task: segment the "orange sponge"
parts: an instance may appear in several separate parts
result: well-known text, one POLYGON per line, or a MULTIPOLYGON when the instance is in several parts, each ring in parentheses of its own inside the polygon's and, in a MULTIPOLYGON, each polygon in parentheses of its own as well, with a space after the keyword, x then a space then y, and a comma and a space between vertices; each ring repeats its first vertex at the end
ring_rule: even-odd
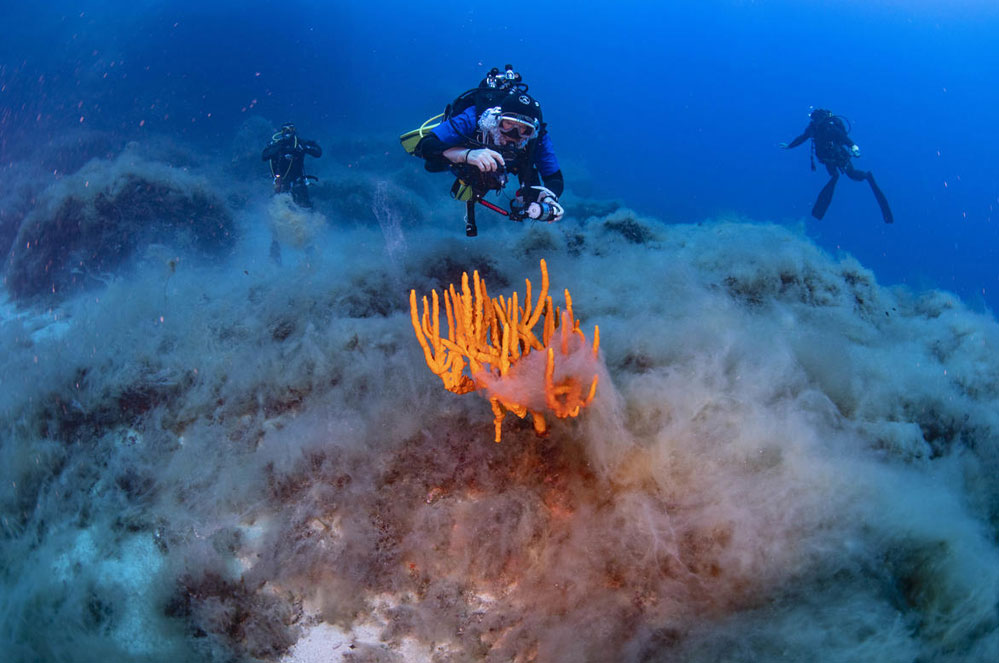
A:
POLYGON ((515 291, 509 298, 491 298, 477 271, 473 273, 471 287, 467 273, 463 273, 460 293, 451 285, 444 295, 448 336, 441 337, 439 299, 436 290, 432 291, 432 306, 424 295, 420 316, 415 289, 409 294, 412 324, 428 365, 442 380, 446 389, 459 394, 482 389, 491 403, 495 418, 495 441, 500 442, 502 421, 507 410, 522 418, 531 413, 535 430, 540 436, 548 431, 543 412, 550 412, 559 418, 574 417, 594 399, 598 378, 599 329, 595 326, 592 347, 587 341, 573 313, 569 290, 565 291, 566 310, 555 309, 548 293, 549 281, 546 263, 541 259, 542 287, 536 300, 532 300, 532 284, 527 279, 523 307, 515 291), (543 318, 542 335, 540 341, 533 329, 543 318))

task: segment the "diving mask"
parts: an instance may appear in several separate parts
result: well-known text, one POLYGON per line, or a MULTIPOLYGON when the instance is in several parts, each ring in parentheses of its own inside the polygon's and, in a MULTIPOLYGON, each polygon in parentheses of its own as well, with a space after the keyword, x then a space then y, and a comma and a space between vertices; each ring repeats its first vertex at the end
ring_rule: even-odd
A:
POLYGON ((502 114, 500 118, 499 130, 501 134, 511 139, 519 141, 533 137, 537 130, 537 121, 532 118, 517 114, 502 114))

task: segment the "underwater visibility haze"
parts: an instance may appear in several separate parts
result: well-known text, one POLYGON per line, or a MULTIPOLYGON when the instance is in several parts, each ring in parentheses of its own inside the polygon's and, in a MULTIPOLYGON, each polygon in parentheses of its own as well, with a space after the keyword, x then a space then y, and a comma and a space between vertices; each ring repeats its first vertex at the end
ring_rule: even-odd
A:
MULTIPOLYGON (((0 6, 0 241, 3 245, 0 339, 0 646, 5 661, 564 662, 712 661, 982 662, 999 660, 999 281, 997 250, 999 6, 974 0, 620 2, 597 7, 566 3, 322 3, 56 2, 0 6), (563 219, 515 222, 480 206, 477 237, 464 236, 464 205, 450 198, 451 176, 427 172, 398 139, 507 62, 520 72, 540 105, 565 181, 563 219), (829 173, 810 167, 810 144, 780 149, 806 129, 812 109, 831 109, 860 149, 852 165, 875 175, 895 218, 886 224, 868 184, 842 176, 821 221, 810 214, 829 173), (263 152, 288 122, 320 148, 305 158, 308 199, 278 194, 263 152)), ((514 184, 486 200, 508 208, 514 184)))

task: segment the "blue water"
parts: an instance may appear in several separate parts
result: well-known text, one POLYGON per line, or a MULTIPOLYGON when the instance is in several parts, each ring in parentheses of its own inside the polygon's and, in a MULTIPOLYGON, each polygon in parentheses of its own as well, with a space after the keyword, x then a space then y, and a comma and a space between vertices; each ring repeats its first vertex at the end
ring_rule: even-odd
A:
POLYGON ((1 157, 5 163, 40 141, 82 125, 133 140, 156 132, 219 151, 247 112, 279 122, 291 119, 315 132, 392 136, 416 125, 495 65, 515 63, 541 101, 572 191, 624 200, 635 209, 670 221, 693 222, 723 213, 779 222, 805 221, 809 234, 830 251, 848 251, 877 272, 880 282, 949 289, 977 307, 997 308, 999 287, 995 209, 999 201, 999 132, 995 132, 998 9, 990 2, 895 2, 710 2, 664 7, 648 2, 623 2, 610 9, 578 9, 558 3, 505 3, 502 11, 478 5, 383 3, 377 13, 352 3, 284 3, 279 11, 265 3, 47 3, 44 7, 8 6, 1 11, 9 29, 0 51, 1 157), (867 185, 842 181, 827 219, 817 223, 807 213, 826 176, 808 170, 807 145, 787 154, 774 147, 804 129, 809 106, 828 107, 849 119, 863 154, 856 166, 874 171, 895 212, 896 225, 883 227, 867 185))

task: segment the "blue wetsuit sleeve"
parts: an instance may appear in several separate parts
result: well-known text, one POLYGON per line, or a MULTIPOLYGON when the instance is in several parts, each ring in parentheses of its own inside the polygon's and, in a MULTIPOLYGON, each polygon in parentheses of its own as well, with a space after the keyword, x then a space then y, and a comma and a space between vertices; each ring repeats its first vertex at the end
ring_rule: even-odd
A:
POLYGON ((461 113, 443 122, 433 129, 432 133, 437 136, 446 148, 452 147, 463 144, 465 140, 473 138, 477 129, 477 118, 474 105, 461 113))
POLYGON ((534 160, 539 172, 542 177, 548 177, 560 170, 560 166, 556 157, 550 136, 546 131, 540 138, 534 153, 534 160))

